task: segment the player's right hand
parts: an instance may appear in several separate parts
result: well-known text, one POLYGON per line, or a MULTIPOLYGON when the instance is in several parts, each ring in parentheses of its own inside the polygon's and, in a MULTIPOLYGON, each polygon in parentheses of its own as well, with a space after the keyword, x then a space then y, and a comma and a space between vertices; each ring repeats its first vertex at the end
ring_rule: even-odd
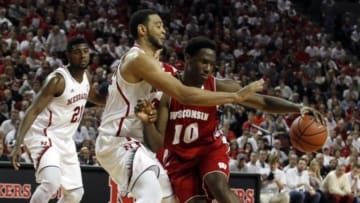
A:
POLYGON ((244 101, 245 100, 249 97, 253 95, 257 92, 262 91, 264 87, 264 80, 262 79, 255 81, 251 83, 240 89, 237 93, 238 97, 237 101, 240 102, 244 101))
POLYGON ((136 106, 135 107, 135 113, 138 118, 143 122, 148 123, 152 123, 156 122, 157 118, 157 112, 153 104, 148 100, 138 100, 138 102, 136 106))
POLYGON ((11 155, 11 162, 15 170, 19 170, 20 166, 21 149, 21 146, 19 146, 16 144, 12 151, 10 157, 11 155))

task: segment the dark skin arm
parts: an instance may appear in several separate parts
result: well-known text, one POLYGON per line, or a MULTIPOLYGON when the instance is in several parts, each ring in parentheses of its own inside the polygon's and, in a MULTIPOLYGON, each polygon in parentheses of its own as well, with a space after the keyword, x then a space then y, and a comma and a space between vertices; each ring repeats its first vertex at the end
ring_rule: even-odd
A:
POLYGON ((37 117, 48 105, 54 97, 60 96, 63 92, 65 88, 65 80, 61 75, 57 74, 47 80, 37 96, 33 102, 29 107, 25 113, 24 117, 20 123, 19 127, 17 130, 16 140, 16 144, 14 148, 11 153, 12 160, 12 164, 15 170, 18 170, 20 165, 19 161, 21 153, 21 145, 27 132, 37 117))
MULTIPOLYGON (((308 113, 313 114, 316 120, 324 124, 325 120, 321 114, 315 110, 309 107, 305 107, 299 104, 294 103, 279 97, 272 96, 259 94, 252 94, 244 100, 239 102, 237 102, 245 106, 261 110, 266 112, 279 114, 286 113, 299 113, 303 114, 308 113)), ((216 80, 216 87, 218 91, 233 92, 238 91, 241 87, 236 81, 230 80, 216 80)))
MULTIPOLYGON (((137 106, 135 111, 138 117, 143 121, 144 125, 144 130, 145 136, 151 135, 151 139, 147 136, 149 147, 152 151, 156 152, 160 149, 164 142, 164 139, 168 116, 169 111, 168 106, 169 97, 165 94, 163 94, 158 109, 158 116, 155 126, 154 121, 150 121, 149 117, 149 113, 153 107, 148 102, 144 101, 140 101, 137 106)), ((238 103, 249 107, 254 108, 273 113, 313 113, 314 115, 318 115, 317 119, 324 122, 323 118, 319 113, 312 109, 307 107, 303 107, 299 104, 293 103, 281 98, 277 97, 270 96, 258 94, 253 94, 243 101, 238 103)), ((217 91, 232 92, 236 92, 241 89, 240 85, 236 81, 226 80, 217 80, 216 85, 217 91)))
POLYGON ((238 92, 217 92, 202 90, 198 88, 183 85, 180 81, 161 70, 159 62, 152 57, 142 53, 136 53, 127 55, 120 71, 123 77, 129 82, 138 82, 142 80, 145 80, 155 88, 176 99, 181 103, 186 104, 190 104, 202 106, 212 106, 227 103, 242 101, 246 96, 262 89, 263 85, 263 81, 260 80, 255 82, 238 92))

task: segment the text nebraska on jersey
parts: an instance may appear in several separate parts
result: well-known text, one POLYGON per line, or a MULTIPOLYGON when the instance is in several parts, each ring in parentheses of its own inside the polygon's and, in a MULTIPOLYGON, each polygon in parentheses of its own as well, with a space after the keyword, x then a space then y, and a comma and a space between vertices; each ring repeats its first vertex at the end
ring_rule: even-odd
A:
POLYGON ((86 93, 81 93, 83 94, 78 94, 74 96, 67 100, 67 105, 69 105, 74 103, 80 100, 84 100, 83 99, 87 100, 88 96, 88 94, 86 93))
POLYGON ((171 112, 170 113, 170 120, 172 120, 184 118, 189 118, 202 120, 207 121, 209 116, 209 113, 207 113, 195 110, 187 109, 183 110, 182 110, 171 112))

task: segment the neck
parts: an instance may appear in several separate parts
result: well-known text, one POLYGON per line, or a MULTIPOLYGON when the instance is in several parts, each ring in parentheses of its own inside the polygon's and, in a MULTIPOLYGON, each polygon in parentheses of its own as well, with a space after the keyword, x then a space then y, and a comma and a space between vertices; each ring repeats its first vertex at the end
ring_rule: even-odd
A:
POLYGON ((192 79, 190 79, 194 77, 189 77, 185 76, 185 74, 188 75, 185 72, 181 74, 180 75, 180 79, 183 83, 184 84, 188 86, 196 87, 201 88, 203 86, 204 82, 198 81, 192 79))
POLYGON ((84 70, 80 69, 73 69, 69 67, 68 69, 72 77, 78 81, 82 81, 83 77, 84 70))
POLYGON ((135 41, 134 46, 136 46, 143 50, 146 54, 151 56, 155 56, 155 54, 158 49, 152 46, 150 42, 143 40, 139 39, 135 41))

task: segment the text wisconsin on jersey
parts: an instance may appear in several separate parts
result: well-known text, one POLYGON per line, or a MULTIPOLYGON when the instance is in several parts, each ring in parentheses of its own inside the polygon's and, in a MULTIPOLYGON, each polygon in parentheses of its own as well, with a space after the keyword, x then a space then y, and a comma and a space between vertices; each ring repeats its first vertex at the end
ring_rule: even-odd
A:
POLYGON ((88 96, 88 94, 86 93, 81 93, 83 94, 78 94, 67 100, 67 105, 73 104, 74 103, 78 101, 83 99, 87 100, 88 96))
POLYGON ((172 120, 184 118, 189 118, 202 120, 207 121, 209 116, 209 113, 207 113, 195 110, 187 109, 183 110, 181 110, 173 112, 170 112, 170 120, 172 120))

